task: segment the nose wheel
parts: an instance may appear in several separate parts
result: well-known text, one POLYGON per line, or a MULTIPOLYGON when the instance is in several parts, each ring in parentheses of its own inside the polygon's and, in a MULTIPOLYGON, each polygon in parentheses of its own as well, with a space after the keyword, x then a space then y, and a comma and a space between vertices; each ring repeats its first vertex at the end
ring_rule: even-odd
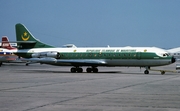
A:
POLYGON ((146 70, 145 69, 144 74, 149 74, 149 72, 150 71, 146 70))
POLYGON ((149 74, 149 71, 150 67, 148 66, 145 67, 146 71, 145 69, 144 74, 149 74))

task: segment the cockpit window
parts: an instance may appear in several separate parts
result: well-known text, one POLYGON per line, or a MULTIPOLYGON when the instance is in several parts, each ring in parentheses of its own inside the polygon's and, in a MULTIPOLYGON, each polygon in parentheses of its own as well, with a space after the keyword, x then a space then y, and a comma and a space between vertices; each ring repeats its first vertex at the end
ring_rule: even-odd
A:
POLYGON ((163 57, 167 57, 172 56, 166 52, 159 52, 161 53, 157 53, 157 55, 163 57))
POLYGON ((164 53, 160 54, 164 57, 166 57, 170 55, 167 53, 164 53))
POLYGON ((164 56, 162 57, 170 56, 168 55, 170 54, 166 53, 161 54, 164 56))

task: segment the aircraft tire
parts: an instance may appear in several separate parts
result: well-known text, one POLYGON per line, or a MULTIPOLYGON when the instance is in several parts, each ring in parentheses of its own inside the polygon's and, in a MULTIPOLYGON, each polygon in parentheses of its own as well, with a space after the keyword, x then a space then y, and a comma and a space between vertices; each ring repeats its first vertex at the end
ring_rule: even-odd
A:
POLYGON ((0 64, 0 68, 2 64, 2 63, 1 61, 0 64))
POLYGON ((83 69, 81 68, 77 68, 77 72, 82 73, 83 71, 83 69))
POLYGON ((91 73, 92 72, 92 68, 87 68, 86 71, 87 73, 91 73))
POLYGON ((77 71, 76 68, 71 68, 71 72, 74 73, 77 71))
POLYGON ((149 72, 150 71, 146 70, 145 69, 144 74, 149 74, 149 72))
POLYGON ((97 73, 98 72, 98 68, 93 68, 92 71, 93 69, 93 73, 97 73))

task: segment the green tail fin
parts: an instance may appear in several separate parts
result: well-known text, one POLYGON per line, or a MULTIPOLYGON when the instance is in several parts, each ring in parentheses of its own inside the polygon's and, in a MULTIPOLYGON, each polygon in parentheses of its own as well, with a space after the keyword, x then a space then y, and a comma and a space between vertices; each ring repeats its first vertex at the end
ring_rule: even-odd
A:
POLYGON ((23 49, 38 48, 51 48, 54 46, 48 45, 46 44, 41 42, 34 37, 30 32, 24 25, 19 23, 20 24, 16 24, 15 26, 16 30, 16 36, 17 44, 19 49, 23 49))

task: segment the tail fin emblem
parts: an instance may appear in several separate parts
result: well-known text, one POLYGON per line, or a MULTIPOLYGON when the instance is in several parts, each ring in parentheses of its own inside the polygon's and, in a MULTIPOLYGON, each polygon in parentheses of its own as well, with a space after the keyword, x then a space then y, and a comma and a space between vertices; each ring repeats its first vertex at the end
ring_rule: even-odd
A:
POLYGON ((31 36, 27 35, 27 32, 24 32, 22 36, 21 34, 21 37, 23 41, 27 41, 30 37, 31 36))

